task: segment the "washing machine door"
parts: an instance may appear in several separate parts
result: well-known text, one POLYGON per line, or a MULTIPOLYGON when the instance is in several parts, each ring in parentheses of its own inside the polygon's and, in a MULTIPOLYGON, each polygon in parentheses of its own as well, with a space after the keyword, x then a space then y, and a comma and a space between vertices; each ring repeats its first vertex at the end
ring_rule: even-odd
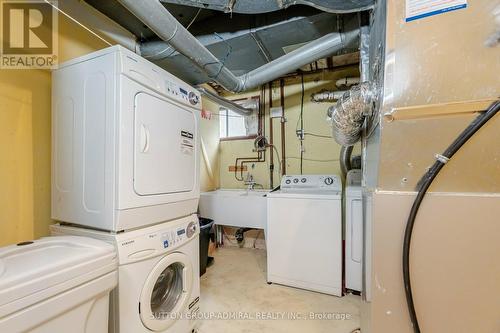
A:
POLYGON ((153 269, 147 278, 141 294, 139 309, 141 319, 145 327, 153 331, 162 331, 174 324, 176 320, 184 319, 189 298, 192 290, 193 276, 193 269, 190 261, 188 257, 181 253, 173 253, 163 258, 153 269))

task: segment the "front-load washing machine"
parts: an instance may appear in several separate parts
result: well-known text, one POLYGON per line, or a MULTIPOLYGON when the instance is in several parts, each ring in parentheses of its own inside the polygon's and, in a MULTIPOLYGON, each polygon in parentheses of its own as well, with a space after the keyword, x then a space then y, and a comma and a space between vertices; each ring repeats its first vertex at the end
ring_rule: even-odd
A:
POLYGON ((115 245, 118 253, 118 286, 111 295, 110 332, 119 333, 163 332, 174 333, 190 333, 197 330, 197 316, 199 309, 199 223, 196 214, 187 217, 137 230, 115 234, 59 224, 51 226, 51 234, 56 235, 70 234, 100 239, 115 245))
POLYGON ((113 46, 70 61, 60 65, 52 74, 52 219, 110 231, 125 231, 189 215, 196 212, 199 198, 199 148, 198 124, 201 111, 200 95, 196 89, 138 55, 120 46, 113 46))

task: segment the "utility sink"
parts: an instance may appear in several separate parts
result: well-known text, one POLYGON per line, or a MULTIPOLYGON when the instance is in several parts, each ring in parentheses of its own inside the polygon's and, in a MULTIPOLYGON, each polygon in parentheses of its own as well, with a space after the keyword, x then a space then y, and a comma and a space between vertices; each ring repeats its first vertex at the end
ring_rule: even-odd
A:
POLYGON ((267 200, 266 196, 269 190, 245 190, 219 189, 219 190, 201 193, 199 207, 201 216, 207 218, 213 219, 216 224, 230 226, 262 229, 266 230, 267 206, 267 200))

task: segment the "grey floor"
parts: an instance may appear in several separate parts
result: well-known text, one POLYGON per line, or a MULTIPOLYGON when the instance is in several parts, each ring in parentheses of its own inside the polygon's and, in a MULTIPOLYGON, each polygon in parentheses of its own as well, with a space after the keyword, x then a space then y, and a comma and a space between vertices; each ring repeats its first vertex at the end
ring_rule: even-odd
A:
POLYGON ((289 333, 297 332, 320 333, 349 333, 359 327, 359 313, 360 297, 352 295, 348 295, 341 298, 273 284, 269 286, 266 282, 266 254, 264 250, 230 247, 218 249, 215 255, 215 263, 201 279, 201 317, 205 318, 200 322, 199 333, 245 333, 258 332, 289 333), (311 320, 311 314, 317 317, 311 320), (324 317, 319 320, 318 316, 324 317))

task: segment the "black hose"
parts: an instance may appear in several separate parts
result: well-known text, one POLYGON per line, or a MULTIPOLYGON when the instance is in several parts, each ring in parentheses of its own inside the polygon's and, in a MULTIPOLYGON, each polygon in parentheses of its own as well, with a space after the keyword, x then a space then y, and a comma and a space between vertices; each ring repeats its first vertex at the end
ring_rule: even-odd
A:
POLYGON ((437 160, 421 179, 417 185, 418 193, 412 207, 408 218, 404 236, 403 251, 403 276, 407 305, 413 329, 415 333, 420 333, 420 330, 413 300, 410 277, 410 262, 409 262, 411 238, 417 214, 422 201, 428 189, 440 171, 446 163, 472 136, 500 110, 500 100, 493 103, 486 111, 475 118, 470 124, 445 151, 442 155, 436 156, 437 160))

